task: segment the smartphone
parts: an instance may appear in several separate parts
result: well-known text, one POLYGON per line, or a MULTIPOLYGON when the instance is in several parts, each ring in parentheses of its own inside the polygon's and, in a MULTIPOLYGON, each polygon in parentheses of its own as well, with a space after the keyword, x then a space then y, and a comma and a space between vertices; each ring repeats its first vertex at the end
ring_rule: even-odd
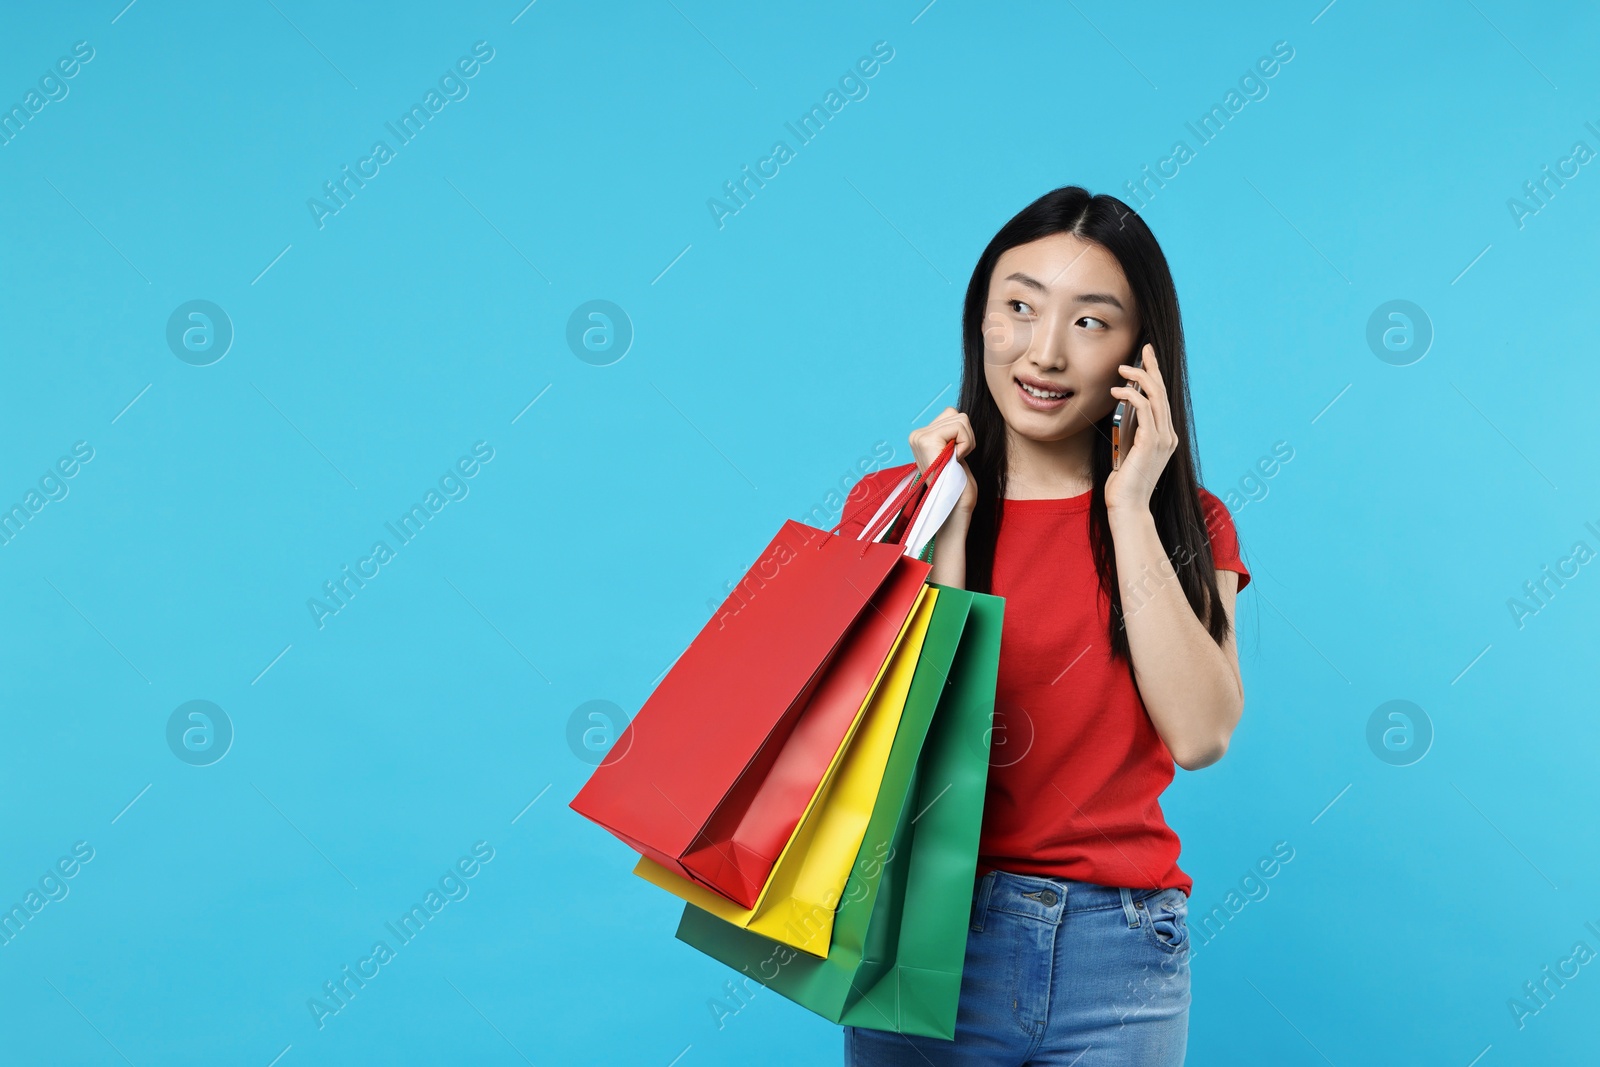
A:
MULTIPOLYGON (((1137 409, 1130 399, 1122 399, 1118 404, 1113 415, 1112 424, 1112 470, 1118 470, 1123 459, 1132 449, 1136 429, 1137 409)), ((1136 367, 1142 367, 1142 355, 1146 341, 1141 337, 1132 364, 1136 367)), ((1137 393, 1143 391, 1138 382, 1125 379, 1137 393)))

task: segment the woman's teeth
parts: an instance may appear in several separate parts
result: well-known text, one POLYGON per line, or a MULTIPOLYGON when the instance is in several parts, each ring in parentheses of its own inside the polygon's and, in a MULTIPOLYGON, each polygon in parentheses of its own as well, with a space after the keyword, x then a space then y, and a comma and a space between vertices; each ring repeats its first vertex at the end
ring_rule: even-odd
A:
POLYGON ((1019 380, 1019 385, 1032 396, 1042 399, 1059 399, 1064 398, 1069 395, 1069 391, 1056 392, 1052 392, 1039 389, 1019 380))

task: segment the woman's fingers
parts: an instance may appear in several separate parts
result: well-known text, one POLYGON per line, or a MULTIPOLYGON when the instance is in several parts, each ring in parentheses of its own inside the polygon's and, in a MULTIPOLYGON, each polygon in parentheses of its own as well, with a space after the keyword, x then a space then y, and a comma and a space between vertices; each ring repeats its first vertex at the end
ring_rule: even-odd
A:
POLYGON ((1112 388, 1113 394, 1132 403, 1139 415, 1130 454, 1146 441, 1157 454, 1169 455, 1175 449, 1176 439, 1171 427, 1171 414, 1164 393, 1144 393, 1129 384, 1112 388))
POLYGON ((943 436, 940 446, 942 450, 944 442, 954 438, 958 444, 954 455, 958 458, 965 456, 975 445, 975 437, 968 415, 949 408, 951 414, 943 419, 950 432, 943 436))
POLYGON ((1154 406, 1149 395, 1129 385, 1113 387, 1112 393, 1122 399, 1129 400, 1138 412, 1139 418, 1136 428, 1136 438, 1139 431, 1148 426, 1154 433, 1160 433, 1162 429, 1156 419, 1154 406))
POLYGON ((968 417, 953 407, 947 407, 927 425, 912 432, 909 439, 919 471, 924 470, 940 453, 948 442, 953 440, 957 443, 954 454, 957 459, 971 452, 975 445, 975 436, 968 417))
POLYGON ((1142 392, 1153 400, 1153 420, 1151 424, 1158 432, 1165 434, 1170 428, 1170 412, 1165 385, 1153 346, 1147 343, 1143 350, 1143 366, 1124 365, 1119 370, 1126 378, 1138 382, 1142 387, 1142 392))
POLYGON ((977 484, 964 458, 974 451, 976 443, 976 437, 969 417, 955 408, 947 406, 928 424, 911 432, 909 439, 919 473, 925 472, 950 441, 955 441, 953 457, 967 476, 967 483, 957 507, 969 516, 976 504, 977 484))

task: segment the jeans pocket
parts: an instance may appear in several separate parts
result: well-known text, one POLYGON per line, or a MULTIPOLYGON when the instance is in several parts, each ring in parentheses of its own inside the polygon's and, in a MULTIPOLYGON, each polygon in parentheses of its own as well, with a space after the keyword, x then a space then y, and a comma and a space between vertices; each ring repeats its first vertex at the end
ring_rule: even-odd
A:
POLYGON ((1184 952, 1188 945, 1187 909, 1188 897, 1181 889, 1173 887, 1153 892, 1139 901, 1138 906, 1145 920, 1141 925, 1146 929, 1147 935, 1156 947, 1165 952, 1174 954, 1184 952))

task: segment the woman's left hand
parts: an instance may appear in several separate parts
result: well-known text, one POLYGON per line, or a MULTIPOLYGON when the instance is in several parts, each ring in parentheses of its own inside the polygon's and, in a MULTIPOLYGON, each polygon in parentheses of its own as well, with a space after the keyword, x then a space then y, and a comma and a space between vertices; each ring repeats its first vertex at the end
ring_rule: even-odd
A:
POLYGON ((1178 445, 1173 425, 1168 397, 1153 346, 1145 344, 1141 368, 1124 363, 1118 368, 1124 377, 1138 382, 1143 388, 1142 393, 1128 384, 1113 387, 1110 392, 1120 400, 1131 400, 1137 412, 1133 445, 1117 470, 1111 472, 1105 486, 1105 499, 1108 510, 1148 509, 1154 486, 1178 445))

